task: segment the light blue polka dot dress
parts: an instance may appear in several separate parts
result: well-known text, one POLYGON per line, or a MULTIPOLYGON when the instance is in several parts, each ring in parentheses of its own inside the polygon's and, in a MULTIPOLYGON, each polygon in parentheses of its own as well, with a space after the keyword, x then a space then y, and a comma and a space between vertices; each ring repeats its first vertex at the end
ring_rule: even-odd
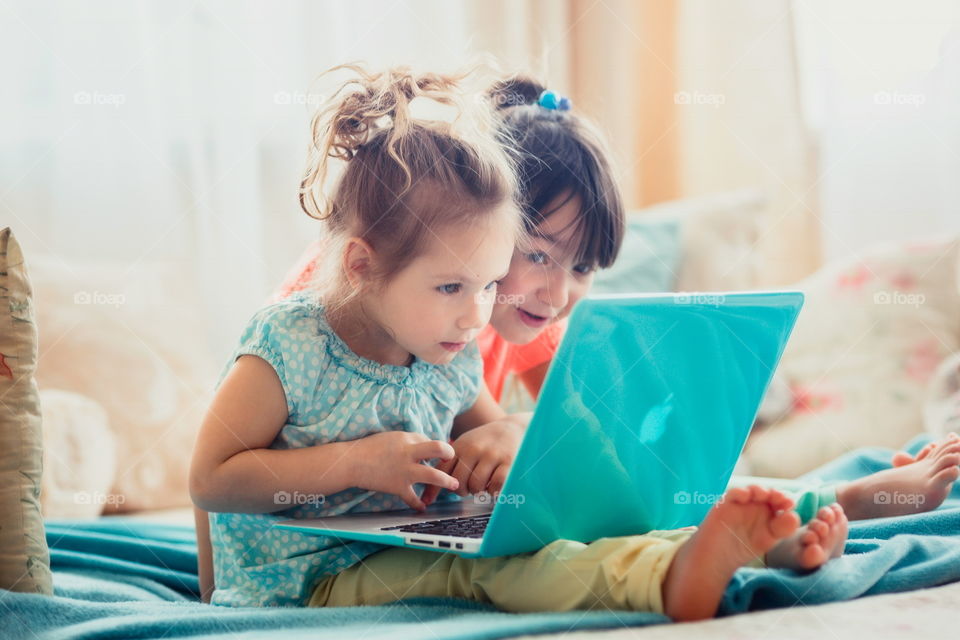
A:
MULTIPOLYGON (((262 358, 275 368, 286 395, 289 416, 270 448, 287 449, 355 439, 384 431, 397 430, 420 433, 431 439, 448 440, 454 417, 474 405, 482 379, 482 363, 475 345, 466 348, 449 365, 434 365, 416 359, 410 367, 384 365, 355 355, 325 321, 323 306, 301 295, 257 311, 242 335, 240 345, 221 375, 221 382, 237 357, 248 353, 262 358)), ((280 520, 407 508, 399 496, 352 488, 311 503, 290 495, 290 509, 270 514, 210 513, 210 524, 216 587, 212 603, 236 606, 303 606, 318 582, 345 569, 383 546, 370 543, 344 542, 328 537, 306 535, 274 527, 280 520)))

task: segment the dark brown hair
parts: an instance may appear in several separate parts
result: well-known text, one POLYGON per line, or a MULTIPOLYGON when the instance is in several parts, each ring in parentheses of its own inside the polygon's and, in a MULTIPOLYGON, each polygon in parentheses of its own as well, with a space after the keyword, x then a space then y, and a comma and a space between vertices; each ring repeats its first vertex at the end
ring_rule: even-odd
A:
MULTIPOLYGON (((342 84, 328 105, 314 116, 308 165, 300 189, 300 205, 309 216, 326 221, 331 237, 361 236, 378 253, 377 278, 386 279, 400 271, 422 251, 429 238, 440 229, 481 219, 503 204, 515 204, 517 189, 515 169, 492 110, 481 101, 471 100, 461 84, 467 75, 416 74, 402 67, 375 73, 353 64, 334 68, 353 72, 354 77, 342 84), (454 109, 453 121, 416 120, 411 113, 410 102, 421 97, 454 109), (346 166, 335 187, 332 198, 326 198, 324 186, 330 159, 346 161, 346 166)), ((516 212, 516 227, 521 232, 520 213, 516 212)))
POLYGON ((607 151, 595 126, 573 109, 564 111, 540 107, 538 101, 545 86, 525 76, 514 76, 496 83, 488 92, 488 96, 501 116, 503 133, 508 136, 518 153, 519 198, 524 214, 524 228, 531 233, 558 208, 573 198, 580 198, 580 211, 575 230, 580 240, 577 260, 602 268, 610 267, 617 257, 625 231, 625 212, 621 195, 614 178, 607 151))

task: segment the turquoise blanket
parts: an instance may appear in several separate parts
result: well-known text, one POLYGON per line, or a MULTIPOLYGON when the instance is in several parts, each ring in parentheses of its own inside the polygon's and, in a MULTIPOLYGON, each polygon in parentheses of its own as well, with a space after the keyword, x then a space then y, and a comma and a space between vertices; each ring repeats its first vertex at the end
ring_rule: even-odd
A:
MULTIPOLYGON (((243 632, 245 638, 414 638, 445 639, 498 638, 518 635, 664 623, 670 620, 656 614, 596 611, 555 614, 508 614, 480 604, 452 599, 415 599, 383 606, 321 609, 268 609, 215 607, 198 603, 194 531, 191 527, 151 524, 127 518, 110 517, 95 521, 47 523, 47 531, 55 582, 56 597, 0 592, 0 636, 7 638, 227 638, 243 632)), ((875 594, 923 588, 960 580, 960 488, 956 487, 947 502, 935 512, 896 519, 882 519, 852 523, 845 556, 806 576, 783 570, 743 569, 736 574, 720 606, 724 615, 760 609, 837 601, 875 594)), ((854 452, 817 471, 817 477, 827 480, 847 480, 887 467, 892 451, 873 449, 854 452)), ((911 449, 918 449, 926 439, 911 442, 911 449)))

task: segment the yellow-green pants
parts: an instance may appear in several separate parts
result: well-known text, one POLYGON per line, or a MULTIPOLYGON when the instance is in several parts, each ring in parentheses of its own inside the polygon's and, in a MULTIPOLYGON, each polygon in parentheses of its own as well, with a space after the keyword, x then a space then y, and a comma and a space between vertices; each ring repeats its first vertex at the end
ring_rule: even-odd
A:
POLYGON ((309 602, 310 606, 344 606, 381 604, 407 598, 430 596, 455 597, 490 603, 502 610, 517 612, 558 611, 598 608, 663 612, 661 585, 675 553, 695 529, 653 532, 643 535, 601 539, 588 544, 567 540, 558 540, 535 552, 492 558, 464 558, 451 554, 404 548, 392 548, 378 552, 318 585, 309 602))
MULTIPOLYGON (((502 610, 515 612, 562 611, 599 608, 663 613, 661 586, 676 552, 695 531, 693 527, 670 531, 655 531, 640 535, 601 539, 588 544, 567 540, 558 540, 535 552, 492 558, 464 558, 453 554, 405 548, 392 548, 380 551, 319 584, 308 605, 329 607, 382 604, 412 597, 455 597, 490 603, 502 610)), ((834 502, 833 488, 812 487, 791 481, 741 477, 731 480, 730 487, 756 484, 777 488, 792 495, 804 523, 821 507, 834 502)))

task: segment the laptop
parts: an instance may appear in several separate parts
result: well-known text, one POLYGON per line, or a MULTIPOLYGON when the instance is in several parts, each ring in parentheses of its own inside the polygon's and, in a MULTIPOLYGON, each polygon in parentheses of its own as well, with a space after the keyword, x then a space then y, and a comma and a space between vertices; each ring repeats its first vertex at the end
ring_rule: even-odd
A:
POLYGON ((305 533, 459 554, 469 557, 492 557, 537 550, 560 538, 587 543, 603 537, 632 535, 699 524, 724 491, 747 438, 759 406, 803 304, 802 292, 639 294, 592 296, 579 301, 570 316, 568 328, 548 371, 536 408, 500 495, 485 494, 435 503, 422 513, 413 510, 367 513, 284 521, 277 526, 305 533))

